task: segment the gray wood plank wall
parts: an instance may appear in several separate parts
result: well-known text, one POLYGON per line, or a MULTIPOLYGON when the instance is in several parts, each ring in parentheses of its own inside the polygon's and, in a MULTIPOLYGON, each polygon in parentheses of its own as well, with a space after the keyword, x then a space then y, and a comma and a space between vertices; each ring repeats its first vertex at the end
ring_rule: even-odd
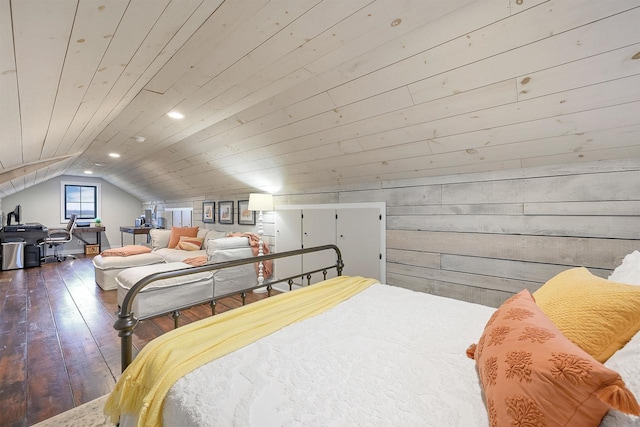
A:
POLYGON ((575 266, 585 266, 598 276, 607 277, 627 253, 640 248, 640 159, 590 163, 384 182, 379 187, 278 196, 275 201, 282 204, 305 203, 345 203, 383 201, 387 203, 387 283, 393 285, 497 307, 509 296, 525 288, 533 292, 557 273, 575 266))
MULTIPOLYGON (((387 202, 386 252, 387 284, 497 307, 508 297, 524 288, 534 291, 557 273, 575 266, 584 266, 598 276, 607 277, 625 255, 640 247, 640 158, 498 171, 391 181, 367 185, 358 185, 345 189, 326 188, 300 193, 275 195, 275 205, 371 202, 387 202)), ((265 218, 265 242, 274 243, 274 216, 269 212, 265 218)), ((201 200, 216 200, 215 195, 193 201, 195 226, 201 216, 201 200)), ((239 230, 252 231, 250 226, 224 226, 225 231, 239 230)), ((168 202, 166 206, 184 205, 188 200, 168 202)), ((242 194, 235 199, 246 199, 248 195, 242 194)), ((207 227, 219 229, 218 223, 207 227)))

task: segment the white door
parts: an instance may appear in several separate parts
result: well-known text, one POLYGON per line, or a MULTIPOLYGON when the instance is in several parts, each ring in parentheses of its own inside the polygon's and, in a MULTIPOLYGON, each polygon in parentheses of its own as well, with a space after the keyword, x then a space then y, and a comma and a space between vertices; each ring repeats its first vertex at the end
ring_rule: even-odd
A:
MULTIPOLYGON (((336 244, 336 209, 304 209, 302 219, 302 243, 304 248, 309 248, 322 245, 331 244, 336 244)), ((303 270, 306 271, 323 268, 331 265, 335 265, 336 259, 335 251, 330 250, 320 252, 316 252, 309 254, 303 256, 303 270)), ((323 273, 317 273, 312 276, 311 283, 316 283, 323 280, 323 273)), ((337 277, 336 269, 328 271, 327 278, 337 277)), ((305 278, 305 285, 308 283, 305 278)))
POLYGON ((192 208, 180 208, 171 210, 172 218, 172 227, 192 227, 192 208))
POLYGON ((182 227, 192 227, 192 209, 182 209, 181 212, 182 217, 181 221, 182 227))
POLYGON ((341 251, 345 266, 342 275, 353 276, 361 276, 380 280, 381 275, 380 268, 381 263, 380 234, 380 210, 376 208, 350 208, 338 210, 337 229, 337 245, 341 251))
MULTIPOLYGON (((279 253, 302 248, 302 211, 299 209, 291 210, 276 210, 275 213, 275 252, 279 253)), ((302 256, 295 256, 274 260, 274 274, 278 279, 282 279, 301 274, 302 270, 302 256)), ((300 280, 296 280, 295 283, 300 283, 300 280)))
POLYGON ((172 226, 175 227, 182 227, 182 214, 181 210, 173 210, 172 213, 172 226))

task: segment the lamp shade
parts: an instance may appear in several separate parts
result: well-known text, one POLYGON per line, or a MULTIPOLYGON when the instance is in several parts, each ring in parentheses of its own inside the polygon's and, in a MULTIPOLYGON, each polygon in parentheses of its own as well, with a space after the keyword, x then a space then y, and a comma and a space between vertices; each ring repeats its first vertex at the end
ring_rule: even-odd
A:
POLYGON ((251 193, 249 197, 248 210, 255 211, 269 211, 273 210, 273 195, 269 194, 251 193))

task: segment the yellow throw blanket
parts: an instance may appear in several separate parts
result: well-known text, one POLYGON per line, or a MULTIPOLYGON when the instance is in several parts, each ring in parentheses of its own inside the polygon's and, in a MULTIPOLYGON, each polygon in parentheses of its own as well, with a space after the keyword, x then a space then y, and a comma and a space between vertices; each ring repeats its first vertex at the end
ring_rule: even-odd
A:
POLYGON ((187 325, 163 335, 147 344, 123 374, 107 401, 104 410, 114 423, 125 413, 138 414, 138 426, 161 426, 162 409, 165 396, 177 380, 200 366, 245 346, 288 325, 319 314, 333 307, 377 282, 373 279, 342 276, 291 292, 281 294, 187 325))

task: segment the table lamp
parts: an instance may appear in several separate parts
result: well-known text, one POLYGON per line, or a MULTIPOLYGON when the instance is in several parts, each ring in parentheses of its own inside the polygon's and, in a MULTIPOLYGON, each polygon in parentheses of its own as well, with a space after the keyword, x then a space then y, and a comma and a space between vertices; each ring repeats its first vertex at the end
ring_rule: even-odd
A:
MULTIPOLYGON (((259 238, 258 249, 258 256, 264 256, 263 245, 263 236, 264 232, 263 225, 263 211, 268 211, 273 210, 273 196, 269 194, 251 193, 249 197, 248 210, 254 211, 258 211, 258 233, 259 238)), ((263 265, 262 261, 259 262, 258 285, 261 286, 264 282, 263 265)))

